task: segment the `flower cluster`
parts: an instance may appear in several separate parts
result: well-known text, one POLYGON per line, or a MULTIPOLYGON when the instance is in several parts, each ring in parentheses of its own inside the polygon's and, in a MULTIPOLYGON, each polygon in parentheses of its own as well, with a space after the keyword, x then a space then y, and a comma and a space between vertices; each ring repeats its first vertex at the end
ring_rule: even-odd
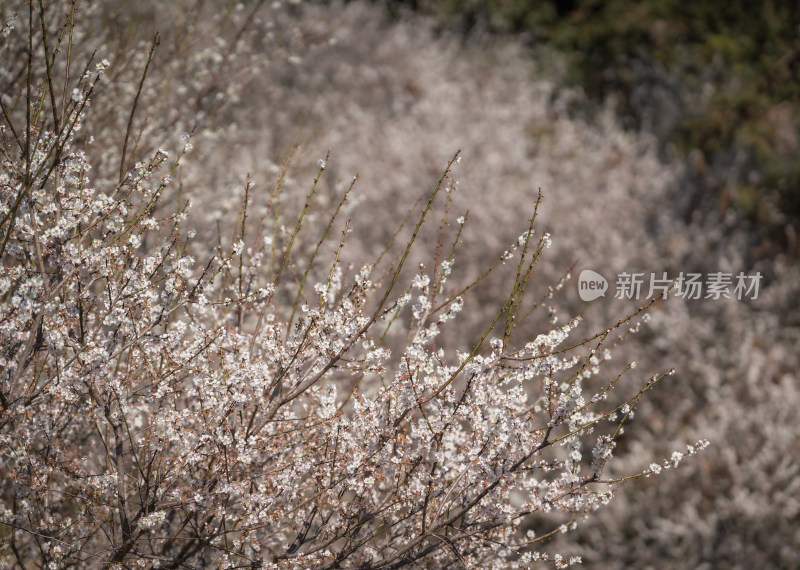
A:
MULTIPOLYGON (((606 373, 610 338, 636 315, 578 341, 569 340, 581 319, 557 327, 554 320, 531 342, 519 338, 520 324, 546 310, 544 303, 529 300, 534 265, 550 242, 550 234, 533 235, 537 202, 528 228, 491 268, 511 268, 507 295, 479 338, 451 348, 439 334, 468 307, 470 288, 450 285, 465 218, 460 218, 457 236, 449 236, 446 207, 431 267, 409 276, 408 262, 421 226, 434 215, 437 197, 453 188, 454 155, 430 195, 405 246, 353 273, 340 259, 349 224, 330 259, 318 255, 349 194, 346 190, 315 247, 303 223, 322 175, 333 168, 329 156, 322 160, 307 201, 292 226, 272 202, 260 224, 247 219, 256 189, 248 180, 233 237, 220 240, 199 263, 190 253, 198 242, 185 227, 187 204, 167 199, 192 137, 175 154, 160 147, 134 161, 123 146, 119 180, 94 179, 94 165, 77 138, 108 61, 57 91, 47 58, 42 84, 28 84, 28 105, 42 101, 50 113, 17 115, 3 111, 0 187, 0 458, 0 528, 0 566, 142 567, 395 568, 408 565, 522 568, 540 560, 562 568, 581 560, 543 552, 540 542, 554 533, 568 530, 610 500, 621 480, 657 473, 654 468, 622 478, 602 478, 622 427, 643 395, 663 376, 622 388, 618 403, 606 397, 633 366, 606 373), (566 514, 570 522, 541 523, 532 514, 566 514)), ((675 465, 684 457, 677 453, 663 467, 675 465)))

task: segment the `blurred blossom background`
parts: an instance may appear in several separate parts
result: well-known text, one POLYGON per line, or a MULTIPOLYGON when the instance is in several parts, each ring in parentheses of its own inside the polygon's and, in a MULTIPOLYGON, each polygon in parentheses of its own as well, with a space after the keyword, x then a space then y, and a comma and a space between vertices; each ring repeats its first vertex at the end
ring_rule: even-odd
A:
MULTIPOLYGON (((538 266, 537 285, 544 292, 569 270, 572 277, 551 301, 560 323, 580 314, 585 337, 643 305, 651 273, 761 274, 757 298, 684 300, 673 295, 613 358, 636 359, 642 379, 673 367, 677 371, 641 404, 630 429, 637 436, 619 440, 620 459, 608 467, 621 473, 636 471, 702 437, 713 445, 680 469, 626 484, 614 501, 572 532, 552 538, 553 551, 581 555, 589 568, 797 568, 800 564, 800 391, 798 386, 800 177, 800 7, 797 2, 612 1, 414 0, 310 2, 146 1, 78 3, 78 50, 111 61, 108 74, 96 97, 130 104, 155 33, 161 38, 142 93, 136 127, 144 157, 153 145, 180 150, 182 133, 193 133, 193 147, 177 176, 181 194, 191 199, 190 221, 209 248, 236 218, 248 174, 254 183, 254 220, 286 161, 287 212, 300 207, 321 159, 331 152, 321 183, 330 205, 358 173, 354 197, 345 205, 354 230, 344 254, 355 263, 379 252, 414 201, 429 192, 455 151, 462 150, 452 204, 453 220, 468 211, 468 222, 452 279, 468 284, 523 233, 540 187, 545 197, 537 217, 537 230, 550 232, 553 244, 538 266), (610 280, 606 296, 586 303, 578 295, 577 277, 586 268, 610 280), (645 273, 640 299, 615 299, 617 274, 645 273)), ((98 175, 114 180, 128 113, 97 102, 103 111, 89 117, 98 175)), ((461 330, 474 343, 508 290, 508 282, 487 280, 466 303, 461 330)), ((0 67, 4 85, 25 65, 19 52, 0 67)), ((324 202, 309 213, 308 224, 328 220, 324 202)), ((3 20, 19 9, 18 3, 0 2, 3 20)), ((438 230, 434 222, 424 229, 433 244, 438 230)))

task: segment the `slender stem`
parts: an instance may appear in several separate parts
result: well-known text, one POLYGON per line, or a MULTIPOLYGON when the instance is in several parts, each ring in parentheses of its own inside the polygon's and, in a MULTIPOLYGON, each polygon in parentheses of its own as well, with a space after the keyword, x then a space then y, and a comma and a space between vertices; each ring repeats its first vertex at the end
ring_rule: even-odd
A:
POLYGON ((132 131, 134 118, 138 103, 148 71, 156 49, 160 43, 159 35, 156 33, 153 38, 151 47, 148 54, 148 58, 139 83, 136 95, 134 99, 128 121, 122 149, 120 156, 119 183, 121 184, 124 179, 129 162, 126 162, 126 155, 130 135, 132 131))

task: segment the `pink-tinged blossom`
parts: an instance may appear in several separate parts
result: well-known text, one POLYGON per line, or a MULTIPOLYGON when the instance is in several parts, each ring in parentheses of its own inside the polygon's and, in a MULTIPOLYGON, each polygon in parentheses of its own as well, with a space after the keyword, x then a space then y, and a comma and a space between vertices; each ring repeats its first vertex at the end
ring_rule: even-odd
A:
MULTIPOLYGON (((89 157, 75 134, 89 107, 81 107, 67 124, 51 125, 47 112, 30 129, 36 143, 29 154, 4 154, 0 204, 3 222, 0 322, 1 367, 0 474, 11 483, 0 490, 0 521, 11 530, 13 548, 0 550, 0 563, 100 567, 120 565, 259 566, 270 568, 385 567, 413 564, 442 567, 456 559, 467 568, 520 567, 535 561, 566 568, 581 559, 542 552, 525 531, 535 515, 564 514, 581 518, 609 502, 620 480, 600 479, 623 427, 608 423, 627 416, 651 384, 638 378, 621 390, 624 406, 607 402, 617 382, 604 341, 617 325, 592 338, 581 330, 579 317, 559 327, 555 309, 541 320, 541 334, 522 337, 514 319, 528 316, 534 244, 550 245, 549 234, 522 233, 502 255, 511 286, 495 323, 451 345, 442 332, 459 330, 475 308, 473 293, 452 277, 455 256, 433 254, 434 272, 403 273, 407 252, 354 270, 340 259, 334 240, 316 242, 325 222, 291 219, 271 201, 262 220, 248 222, 246 198, 231 230, 205 242, 185 226, 190 222, 180 195, 182 161, 191 139, 183 136, 181 152, 138 145, 122 157, 89 157), (334 244, 335 254, 317 256, 316 244, 334 244)), ((219 68, 231 46, 221 37, 211 49, 184 63, 199 72, 219 68)), ((92 101, 95 77, 109 66, 103 59, 66 102, 74 110, 92 101)), ((449 170, 443 175, 445 192, 457 193, 449 170)), ((553 531, 576 529, 553 518, 553 531)), ((305 60, 284 50, 297 67, 305 60)), ((332 173, 333 164, 320 160, 319 167, 332 173)), ((228 92, 220 90, 212 99, 223 102, 228 92)), ((671 466, 693 451, 666 460, 671 466)))

